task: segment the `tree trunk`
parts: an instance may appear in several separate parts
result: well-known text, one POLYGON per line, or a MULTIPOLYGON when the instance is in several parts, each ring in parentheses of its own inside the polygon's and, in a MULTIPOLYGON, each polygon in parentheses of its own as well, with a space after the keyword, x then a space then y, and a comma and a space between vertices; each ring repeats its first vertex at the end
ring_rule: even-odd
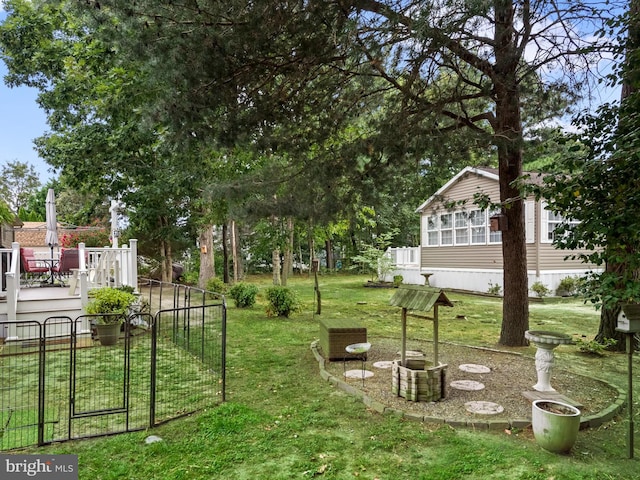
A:
POLYGON ((231 222, 231 245, 233 268, 233 275, 234 283, 237 283, 239 280, 239 269, 237 239, 237 227, 236 223, 233 219, 231 222))
POLYGON ((293 273, 293 239, 294 235, 293 228, 293 221, 291 217, 288 217, 286 222, 287 236, 287 242, 284 251, 283 255, 282 278, 282 284, 283 286, 287 284, 287 280, 293 273))
POLYGON ((222 226, 222 235, 223 257, 223 280, 225 284, 229 284, 230 282, 229 264, 228 239, 227 240, 228 234, 228 228, 226 222, 222 226))
POLYGON ((333 271, 335 268, 335 264, 333 256, 333 246, 332 241, 330 238, 325 241, 326 256, 327 268, 328 271, 333 271))
POLYGON ((523 140, 519 89, 516 71, 518 58, 515 41, 513 36, 514 4, 510 1, 502 0, 496 2, 496 36, 494 80, 496 104, 496 117, 494 121, 494 143, 498 151, 500 198, 503 212, 507 219, 507 230, 502 232, 503 272, 504 291, 503 304, 503 314, 499 344, 509 346, 524 346, 528 343, 524 335, 529 326, 528 289, 524 211, 524 204, 519 191, 512 183, 522 174, 522 153, 521 149, 523 140))
POLYGON ((626 336, 623 332, 616 331, 618 314, 622 311, 620 304, 613 308, 604 306, 603 306, 601 310, 599 330, 594 340, 599 343, 604 344, 607 339, 615 339, 617 343, 613 346, 608 348, 609 350, 622 351, 626 351, 626 336))
POLYGON ((272 253, 273 278, 273 285, 281 285, 281 281, 280 270, 281 266, 280 257, 280 253, 279 249, 275 249, 272 253))
POLYGON ((213 248, 213 226, 207 225, 199 234, 200 256, 200 266, 198 282, 198 287, 202 289, 206 289, 206 286, 209 279, 215 277, 215 270, 213 248))

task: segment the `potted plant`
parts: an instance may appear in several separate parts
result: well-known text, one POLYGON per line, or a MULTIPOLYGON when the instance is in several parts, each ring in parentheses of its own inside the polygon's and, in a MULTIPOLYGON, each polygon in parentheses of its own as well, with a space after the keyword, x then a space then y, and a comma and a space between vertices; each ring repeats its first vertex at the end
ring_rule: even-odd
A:
POLYGON ((90 292, 91 299, 85 307, 86 314, 95 316, 94 317, 98 338, 102 345, 112 345, 116 343, 119 337, 121 326, 129 314, 131 305, 135 303, 137 299, 135 295, 129 291, 129 288, 105 287, 90 292))
POLYGON ((573 406, 566 403, 554 400, 546 400, 542 399, 533 401, 532 412, 532 427, 535 439, 542 448, 555 453, 562 453, 567 452, 574 446, 580 426, 581 414, 580 410, 573 406))

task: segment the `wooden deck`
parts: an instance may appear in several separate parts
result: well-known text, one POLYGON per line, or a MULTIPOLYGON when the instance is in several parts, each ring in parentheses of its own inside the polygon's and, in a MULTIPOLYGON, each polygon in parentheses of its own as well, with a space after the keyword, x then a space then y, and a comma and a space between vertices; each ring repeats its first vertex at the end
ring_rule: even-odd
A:
MULTIPOLYGON (((33 286, 31 287, 24 287, 20 289, 19 297, 19 301, 36 300, 74 298, 74 297, 79 298, 79 293, 76 293, 70 296, 70 290, 69 286, 46 286, 42 287, 38 286, 33 286)), ((6 301, 6 298, 2 299, 6 301)))

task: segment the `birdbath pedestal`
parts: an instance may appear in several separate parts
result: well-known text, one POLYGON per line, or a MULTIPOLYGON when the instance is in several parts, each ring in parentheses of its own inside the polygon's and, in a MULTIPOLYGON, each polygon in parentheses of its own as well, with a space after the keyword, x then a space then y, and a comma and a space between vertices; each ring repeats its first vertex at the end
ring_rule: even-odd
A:
POLYGON ((549 383, 552 368, 555 362, 555 356, 553 350, 560 345, 573 343, 570 336, 562 333, 545 331, 525 331, 525 337, 537 347, 535 358, 535 362, 537 373, 537 383, 532 388, 539 392, 552 391, 556 391, 549 383))

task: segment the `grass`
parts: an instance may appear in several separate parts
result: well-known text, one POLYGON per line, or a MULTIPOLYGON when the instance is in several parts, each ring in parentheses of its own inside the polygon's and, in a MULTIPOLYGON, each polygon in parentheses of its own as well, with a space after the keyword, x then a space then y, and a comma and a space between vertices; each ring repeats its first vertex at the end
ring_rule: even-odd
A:
MULTIPOLYGON (((68 437, 80 437, 147 427, 149 423, 149 404, 151 349, 150 334, 132 335, 129 353, 130 371, 128 395, 125 396, 125 366, 126 358, 123 340, 113 347, 77 348, 75 361, 75 382, 69 383, 72 364, 69 349, 53 348, 46 353, 45 385, 45 442, 62 440, 68 437), (106 409, 123 410, 127 404, 129 413, 114 413, 97 417, 90 413, 106 409), (70 408, 77 414, 71 422, 71 432, 68 431, 70 408), (69 404, 70 389, 73 390, 74 405, 69 404)), ((160 340, 157 351, 157 391, 155 415, 159 422, 220 401, 220 389, 217 383, 219 377, 182 348, 177 348, 173 343, 160 340)), ((38 401, 38 358, 35 352, 27 355, 0 356, 0 372, 3 379, 3 387, 0 392, 0 449, 7 450, 37 443, 38 401)))
MULTIPOLYGON (((626 459, 626 418, 617 418, 602 427, 582 431, 571 455, 554 455, 538 447, 529 430, 506 432, 473 431, 434 424, 418 423, 376 413, 322 379, 309 347, 318 335, 312 277, 297 277, 289 282, 304 304, 303 311, 289 319, 265 317, 263 290, 270 285, 270 276, 249 278, 261 288, 257 304, 249 309, 228 308, 227 403, 149 431, 27 449, 27 453, 63 453, 79 455, 80 479, 259 479, 321 478, 330 479, 522 479, 534 480, 637 479, 638 461, 626 459), (150 434, 159 435, 164 441, 147 445, 143 440, 150 434)), ((400 338, 399 309, 387 305, 393 290, 363 288, 366 277, 344 276, 321 276, 322 317, 347 317, 359 319, 366 325, 370 341, 375 344, 377 338, 400 338)), ((500 329, 501 300, 453 293, 454 309, 440 309, 440 340, 495 348, 500 329)), ((574 299, 555 302, 532 302, 530 327, 592 337, 597 331, 599 314, 574 299)), ((617 385, 626 386, 626 355, 609 353, 599 357, 581 355, 576 346, 557 347, 557 367, 599 376, 617 385)), ((412 339, 431 339, 431 327, 418 319, 409 319, 408 335, 412 339)), ((534 356, 534 347, 513 349, 534 356)), ((634 398, 640 398, 640 390, 636 384, 634 398)))

